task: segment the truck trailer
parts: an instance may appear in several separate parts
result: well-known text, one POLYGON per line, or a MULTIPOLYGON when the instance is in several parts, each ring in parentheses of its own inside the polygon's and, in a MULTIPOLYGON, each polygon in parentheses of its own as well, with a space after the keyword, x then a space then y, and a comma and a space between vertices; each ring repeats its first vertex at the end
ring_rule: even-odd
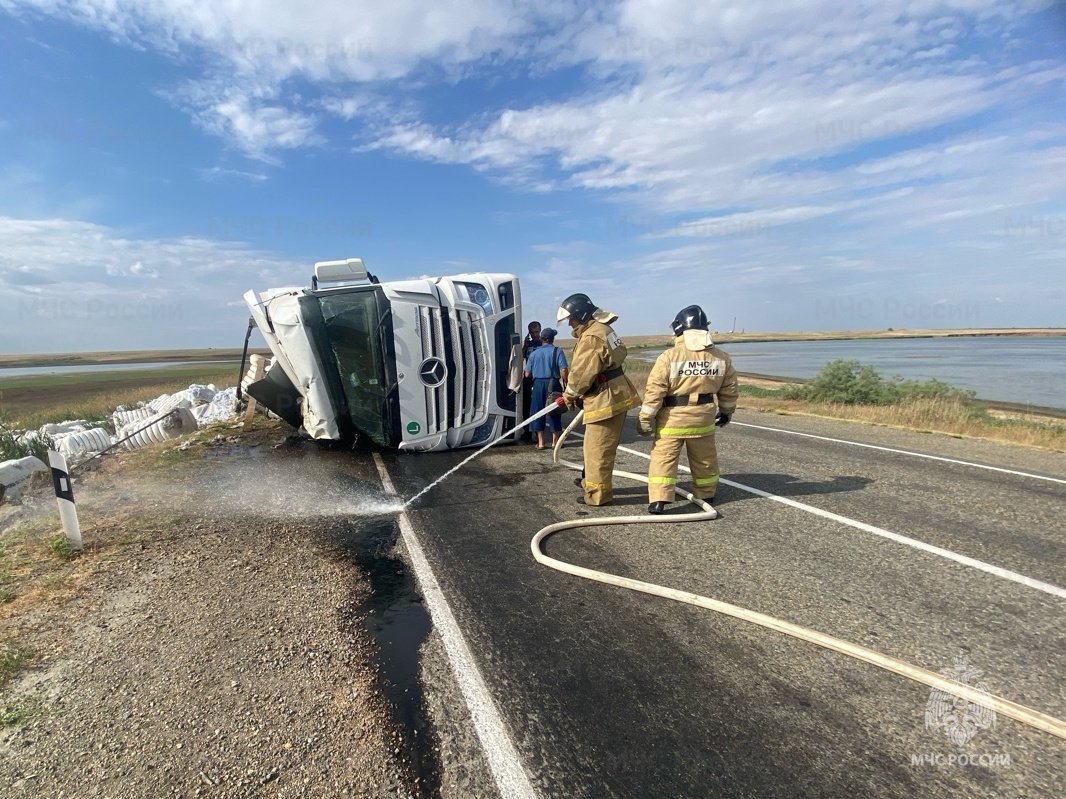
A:
POLYGON ((505 434, 515 427, 521 407, 520 288, 516 274, 476 273, 382 282, 368 272, 360 258, 315 263, 310 287, 287 287, 245 292, 244 299, 251 313, 250 327, 258 327, 275 358, 265 376, 247 386, 248 395, 314 439, 369 442, 390 449, 428 451, 475 446, 505 434))

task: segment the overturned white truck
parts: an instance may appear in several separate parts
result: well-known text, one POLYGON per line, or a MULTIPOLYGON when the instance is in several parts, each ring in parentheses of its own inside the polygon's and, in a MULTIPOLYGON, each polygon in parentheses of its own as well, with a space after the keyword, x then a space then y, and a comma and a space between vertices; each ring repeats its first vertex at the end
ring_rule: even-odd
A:
POLYGON ((521 363, 520 283, 514 274, 482 273, 382 282, 368 272, 359 258, 315 263, 311 287, 288 287, 244 294, 254 325, 258 327, 276 359, 264 378, 247 385, 248 394, 297 428, 303 427, 312 438, 345 441, 361 439, 389 448, 425 451, 480 445, 513 429, 520 409, 521 363))

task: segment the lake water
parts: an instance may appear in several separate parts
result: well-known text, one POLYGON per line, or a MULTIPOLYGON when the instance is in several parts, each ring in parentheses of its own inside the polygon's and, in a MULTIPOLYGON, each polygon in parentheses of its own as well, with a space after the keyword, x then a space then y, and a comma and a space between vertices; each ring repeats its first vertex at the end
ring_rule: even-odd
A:
MULTIPOLYGON (((1066 337, 975 337, 750 343, 723 343, 721 347, 732 356, 736 371, 776 376, 802 378, 813 378, 826 363, 838 359, 853 359, 872 366, 886 378, 898 375, 911 380, 935 379, 974 391, 982 399, 1066 409, 1066 337)), ((631 353, 643 360, 655 360, 659 351, 644 350, 631 353)))
POLYGON ((157 362, 124 363, 60 366, 20 367, 7 368, 0 366, 0 379, 7 377, 95 372, 108 372, 162 368, 198 364, 206 367, 223 366, 234 366, 235 371, 239 361, 219 360, 217 361, 179 361, 157 362))

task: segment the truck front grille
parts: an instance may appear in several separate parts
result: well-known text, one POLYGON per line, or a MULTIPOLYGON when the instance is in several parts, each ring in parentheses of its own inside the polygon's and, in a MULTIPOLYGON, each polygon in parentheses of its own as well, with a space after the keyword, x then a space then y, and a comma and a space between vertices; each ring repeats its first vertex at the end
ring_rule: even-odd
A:
POLYGON ((453 384, 453 396, 454 422, 456 426, 473 422, 479 410, 483 409, 488 371, 486 361, 486 347, 483 324, 475 313, 464 311, 457 311, 453 326, 452 346, 453 350, 453 358, 460 372, 453 384))
POLYGON ((450 365, 449 376, 445 383, 435 388, 425 387, 429 432, 436 433, 446 430, 449 426, 458 427, 475 421, 479 412, 485 409, 489 370, 487 362, 488 350, 483 322, 476 313, 461 310, 449 315, 441 309, 422 306, 419 311, 420 330, 423 358, 438 357, 450 365), (445 336, 444 324, 450 327, 445 336), (452 418, 449 420, 449 398, 452 418), (445 351, 450 342, 450 352, 445 351))
MULTIPOLYGON (((419 309, 420 333, 422 346, 423 360, 434 357, 447 361, 444 349, 444 336, 442 315, 440 310, 422 305, 419 309)), ((451 381, 447 380, 438 387, 424 387, 427 412, 427 434, 440 433, 448 428, 447 387, 451 381)))

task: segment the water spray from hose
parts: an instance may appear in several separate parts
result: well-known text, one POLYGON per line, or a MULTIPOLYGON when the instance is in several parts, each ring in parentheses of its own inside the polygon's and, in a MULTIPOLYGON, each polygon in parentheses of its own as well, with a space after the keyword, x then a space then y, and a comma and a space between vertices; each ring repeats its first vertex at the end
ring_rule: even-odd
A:
POLYGON ((402 509, 406 509, 418 499, 470 462, 479 456, 488 449, 506 438, 513 436, 515 432, 522 429, 535 420, 545 416, 557 410, 557 406, 550 403, 547 407, 518 424, 511 430, 484 445, 469 456, 428 485, 412 497, 404 502, 402 509))

